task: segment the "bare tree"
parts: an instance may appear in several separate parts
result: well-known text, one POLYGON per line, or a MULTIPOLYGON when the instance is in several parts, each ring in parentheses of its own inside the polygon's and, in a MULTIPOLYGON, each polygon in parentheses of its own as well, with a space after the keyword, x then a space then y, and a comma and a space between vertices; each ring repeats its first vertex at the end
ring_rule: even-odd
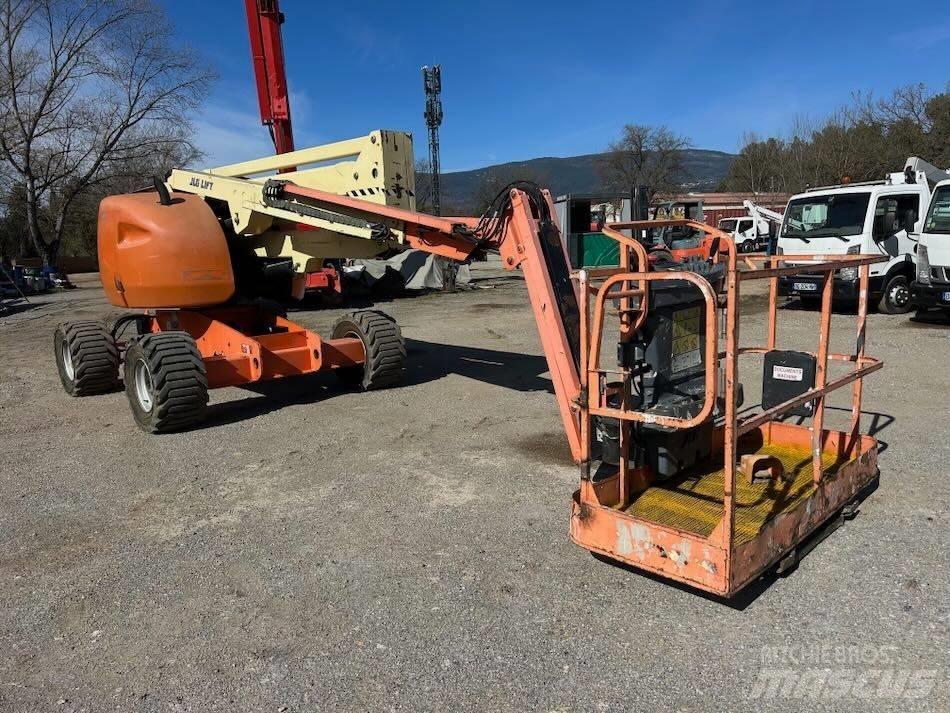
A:
POLYGON ((35 248, 46 264, 55 264, 70 214, 78 198, 97 187, 133 178, 145 166, 165 167, 173 160, 193 155, 189 115, 205 95, 212 76, 187 47, 173 46, 171 30, 163 11, 149 0, 0 0, 0 159, 7 164, 14 180, 24 184, 27 226, 35 248))
POLYGON ((932 120, 927 111, 929 95, 925 84, 919 83, 896 88, 889 98, 875 99, 873 93, 856 92, 852 96, 852 105, 846 108, 852 123, 862 122, 882 126, 886 128, 903 121, 910 121, 921 127, 925 133, 932 129, 932 120))
POLYGON ((0 198, 0 210, 2 214, 0 218, 0 257, 32 257, 30 237, 26 228, 25 212, 25 189, 22 183, 12 182, 0 198))
POLYGON ((923 152, 925 156, 929 156, 931 161, 937 165, 945 168, 950 167, 950 84, 948 84, 947 89, 944 93, 936 95, 929 99, 927 106, 928 116, 932 118, 932 127, 927 137, 928 145, 927 149, 923 152))
POLYGON ((723 189, 761 192, 773 190, 772 185, 795 193, 809 186, 836 183, 847 177, 854 181, 878 179, 890 172, 900 169, 908 156, 922 156, 939 165, 950 165, 950 84, 944 93, 930 94, 924 85, 914 84, 894 90, 890 96, 878 100, 871 94, 854 93, 852 101, 818 123, 799 117, 794 121, 789 139, 759 139, 750 133, 744 137, 742 150, 722 183, 723 189))
POLYGON ((434 190, 430 163, 427 158, 421 158, 416 160, 414 165, 415 179, 415 186, 416 208, 421 212, 431 213, 433 208, 434 190))
POLYGON ((624 127, 621 139, 609 145, 608 152, 598 162, 598 169, 608 190, 627 191, 636 186, 647 186, 652 197, 658 193, 677 193, 681 188, 685 174, 684 151, 690 147, 690 140, 673 132, 665 126, 655 127, 629 124, 624 127))
POLYGON ((785 180, 782 188, 796 190, 807 185, 814 179, 814 163, 810 149, 812 138, 816 130, 814 123, 808 116, 799 113, 793 119, 789 138, 786 142, 786 147, 784 159, 784 170, 785 180))
POLYGON ((761 140, 754 133, 748 132, 742 136, 743 145, 730 170, 730 180, 726 184, 726 188, 755 194, 785 190, 785 178, 780 170, 783 154, 787 149, 785 144, 780 140, 772 138, 761 140))

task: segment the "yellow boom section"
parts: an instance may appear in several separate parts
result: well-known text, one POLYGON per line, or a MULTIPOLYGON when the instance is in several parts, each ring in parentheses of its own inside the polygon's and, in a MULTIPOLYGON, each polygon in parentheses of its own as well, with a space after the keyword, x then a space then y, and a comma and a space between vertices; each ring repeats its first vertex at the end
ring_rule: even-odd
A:
MULTIPOLYGON (((174 170, 166 182, 172 190, 197 194, 208 200, 227 204, 234 231, 250 240, 258 255, 270 257, 292 257, 296 272, 317 271, 326 258, 366 258, 380 254, 392 246, 372 239, 370 231, 362 222, 306 217, 263 204, 263 186, 266 181, 278 176, 300 186, 357 198, 364 201, 415 211, 415 184, 411 134, 378 129, 366 136, 259 159, 198 171, 174 170), (303 224, 311 229, 300 229, 303 224)), ((403 242, 401 232, 394 225, 393 236, 397 243, 403 242)))

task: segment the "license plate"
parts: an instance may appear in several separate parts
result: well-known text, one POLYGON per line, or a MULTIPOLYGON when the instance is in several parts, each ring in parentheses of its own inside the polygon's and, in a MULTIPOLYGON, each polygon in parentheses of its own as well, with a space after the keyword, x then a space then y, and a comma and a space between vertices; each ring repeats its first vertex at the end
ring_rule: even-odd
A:
POLYGON ((792 284, 794 290, 800 292, 815 292, 819 289, 817 283, 796 282, 792 284))
POLYGON ((946 302, 950 303, 950 291, 944 291, 942 295, 942 299, 945 303, 946 302))

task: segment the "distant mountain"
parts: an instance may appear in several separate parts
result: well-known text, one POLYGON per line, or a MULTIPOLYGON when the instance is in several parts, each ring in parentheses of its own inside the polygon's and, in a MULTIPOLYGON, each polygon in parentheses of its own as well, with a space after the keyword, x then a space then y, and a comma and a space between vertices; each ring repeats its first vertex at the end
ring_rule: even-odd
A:
MULTIPOLYGON (((554 195, 569 193, 595 193, 605 191, 596 167, 597 159, 604 154, 590 154, 564 158, 546 157, 495 165, 472 170, 442 174, 443 205, 448 213, 469 213, 480 185, 487 174, 499 170, 504 176, 517 168, 525 168, 529 174, 543 179, 554 195)), ((736 156, 725 152, 699 149, 690 149, 685 152, 685 163, 687 175, 686 186, 691 191, 713 191, 725 177, 736 156)))

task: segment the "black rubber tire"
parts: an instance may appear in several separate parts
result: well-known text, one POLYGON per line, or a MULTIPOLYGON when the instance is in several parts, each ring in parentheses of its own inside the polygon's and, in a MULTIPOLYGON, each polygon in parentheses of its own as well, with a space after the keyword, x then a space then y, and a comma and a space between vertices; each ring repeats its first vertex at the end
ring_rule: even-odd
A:
POLYGON ((394 386, 401 382, 406 354, 405 344, 399 326, 389 315, 377 310, 364 310, 343 315, 335 321, 332 330, 332 338, 358 337, 364 344, 365 360, 363 366, 336 370, 338 377, 348 386, 366 391, 394 386))
POLYGON ((914 308, 910 297, 910 281, 906 275, 898 273, 888 278, 878 305, 878 311, 884 314, 906 314, 914 308))
POLYGON ((134 419, 142 430, 149 433, 165 433, 186 429, 203 421, 206 415, 208 399, 208 386, 205 365, 194 340, 187 332, 160 332, 141 337, 129 346, 125 355, 124 372, 125 390, 134 419), (146 369, 143 376, 144 384, 138 380, 138 368, 140 364, 146 369), (141 387, 147 389, 148 405, 138 392, 141 387))
POLYGON ((65 391, 71 396, 79 397, 115 391, 118 387, 118 376, 119 358, 118 349, 110 331, 101 323, 96 321, 76 321, 59 325, 54 332, 54 344, 55 356, 60 378, 65 391))

